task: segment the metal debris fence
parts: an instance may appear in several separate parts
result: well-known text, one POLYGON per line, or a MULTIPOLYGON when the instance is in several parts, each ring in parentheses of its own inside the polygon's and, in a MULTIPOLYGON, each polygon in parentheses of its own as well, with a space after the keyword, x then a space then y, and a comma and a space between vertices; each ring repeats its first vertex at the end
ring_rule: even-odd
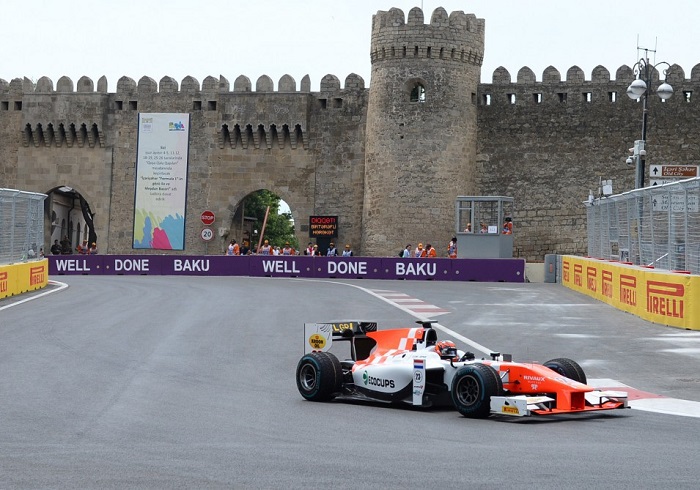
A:
POLYGON ((673 271, 684 271, 700 275, 700 177, 662 185, 635 190, 620 194, 587 201, 588 256, 619 261, 673 271))
POLYGON ((44 201, 47 196, 44 194, 28 192, 12 189, 0 188, 0 264, 6 264, 40 258, 44 247, 44 201))

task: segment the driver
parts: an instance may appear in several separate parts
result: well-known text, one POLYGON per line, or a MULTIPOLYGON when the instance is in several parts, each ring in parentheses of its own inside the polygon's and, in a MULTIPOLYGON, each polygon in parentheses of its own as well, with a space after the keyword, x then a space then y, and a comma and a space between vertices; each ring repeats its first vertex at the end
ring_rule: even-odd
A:
POLYGON ((448 340, 444 341, 440 341, 436 343, 435 349, 442 359, 454 359, 458 357, 458 354, 456 346, 454 342, 448 340))

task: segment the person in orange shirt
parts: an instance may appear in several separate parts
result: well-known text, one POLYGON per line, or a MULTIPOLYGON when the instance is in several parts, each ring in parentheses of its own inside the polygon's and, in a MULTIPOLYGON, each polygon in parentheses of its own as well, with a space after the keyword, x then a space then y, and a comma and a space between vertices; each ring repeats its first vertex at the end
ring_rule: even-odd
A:
POLYGON ((417 258, 421 258, 426 256, 426 252, 424 248, 422 243, 419 243, 417 247, 414 252, 414 257, 417 258))
POLYGON ((424 257, 431 258, 436 258, 437 254, 435 248, 433 248, 431 244, 428 243, 426 246, 425 253, 424 257))

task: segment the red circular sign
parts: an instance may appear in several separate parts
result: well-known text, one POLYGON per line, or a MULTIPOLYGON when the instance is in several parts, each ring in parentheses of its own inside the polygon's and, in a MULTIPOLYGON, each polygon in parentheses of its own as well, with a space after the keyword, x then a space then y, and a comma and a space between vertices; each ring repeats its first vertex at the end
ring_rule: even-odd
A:
POLYGON ((215 219, 215 216, 213 212, 209 210, 205 210, 201 215, 201 220, 203 224, 208 226, 214 223, 215 219))

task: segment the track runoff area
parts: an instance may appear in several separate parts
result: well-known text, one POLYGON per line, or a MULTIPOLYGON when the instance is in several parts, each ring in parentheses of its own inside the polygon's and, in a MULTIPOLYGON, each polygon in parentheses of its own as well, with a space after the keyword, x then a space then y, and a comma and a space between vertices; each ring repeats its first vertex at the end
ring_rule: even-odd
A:
MULTIPOLYGON (((589 378, 587 384, 597 389, 625 391, 629 393, 629 405, 632 409, 671 415, 700 418, 700 402, 669 397, 640 390, 614 379, 604 378, 589 378)), ((441 307, 422 300, 406 293, 382 288, 369 288, 348 282, 316 279, 295 279, 299 281, 330 282, 356 288, 373 297, 388 304, 421 321, 435 318, 452 312, 441 307)), ((62 282, 50 280, 48 289, 25 294, 21 297, 7 298, 0 302, 0 311, 8 309, 38 299, 65 289, 68 285, 62 282)), ((479 343, 435 321, 432 325, 436 329, 468 346, 473 350, 487 356, 498 350, 479 343)), ((694 332, 687 335, 696 336, 694 332)), ((504 306, 519 306, 509 304, 504 306)), ((691 341, 698 341, 696 337, 691 341)), ((529 306, 523 303, 523 307, 529 306)))

